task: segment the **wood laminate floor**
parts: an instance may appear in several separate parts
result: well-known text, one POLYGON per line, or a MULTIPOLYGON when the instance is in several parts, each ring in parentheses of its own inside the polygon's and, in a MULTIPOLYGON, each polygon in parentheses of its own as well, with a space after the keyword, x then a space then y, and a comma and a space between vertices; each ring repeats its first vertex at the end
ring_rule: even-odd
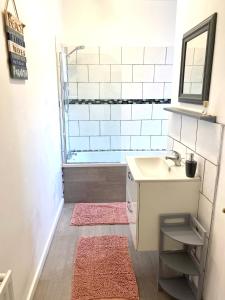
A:
POLYGON ((140 300, 165 300, 172 299, 162 292, 157 291, 156 277, 157 271, 157 254, 150 252, 136 252, 133 246, 128 225, 109 225, 87 226, 70 226, 70 220, 74 204, 70 203, 71 204, 65 204, 52 242, 48 256, 35 293, 34 300, 71 300, 71 280, 72 276, 74 255, 76 250, 77 242, 80 236, 87 236, 100 235, 115 234, 128 236, 129 240, 129 249, 138 283, 140 300))

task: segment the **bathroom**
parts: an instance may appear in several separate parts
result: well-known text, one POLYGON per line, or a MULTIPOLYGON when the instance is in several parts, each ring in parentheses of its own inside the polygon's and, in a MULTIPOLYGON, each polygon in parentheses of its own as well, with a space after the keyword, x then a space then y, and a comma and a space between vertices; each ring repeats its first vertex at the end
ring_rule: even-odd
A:
MULTIPOLYGON (((222 91, 225 70, 224 53, 225 3, 221 0, 123 0, 47 1, 41 0, 34 4, 24 0, 1 3, 2 13, 6 8, 25 24, 24 31, 28 75, 28 79, 18 80, 9 77, 4 19, 1 24, 0 69, 1 92, 0 125, 2 139, 0 221, 0 273, 11 270, 14 297, 6 300, 70 299, 73 292, 74 268, 79 242, 83 237, 120 236, 128 238, 132 271, 135 275, 137 295, 124 297, 114 294, 94 296, 87 299, 171 299, 164 289, 157 290, 159 215, 167 213, 191 213, 205 230, 205 261, 202 273, 202 300, 223 300, 225 296, 224 282, 225 270, 223 229, 225 224, 224 178, 225 174, 224 130, 225 118, 225 108, 222 91), (184 60, 182 42, 185 34, 217 12, 215 35, 208 39, 208 48, 214 48, 206 75, 207 82, 204 97, 196 100, 180 95, 182 64, 184 60), (71 218, 75 206, 93 204, 127 205, 129 211, 128 188, 139 182, 135 189, 140 193, 130 211, 136 210, 139 220, 138 227, 130 216, 129 226, 126 222, 89 226, 70 226, 71 218), (155 180, 149 188, 138 176, 152 176, 149 165, 154 162, 154 176, 161 176, 159 192, 168 191, 163 197, 168 199, 169 205, 160 204, 149 207, 138 198, 154 191, 155 180), (197 165, 194 178, 187 179, 183 172, 178 187, 171 178, 166 184, 162 176, 170 169, 170 176, 179 176, 192 152, 197 165), (160 162, 168 155, 166 171, 160 162), (133 161, 140 163, 140 170, 134 168, 133 161), (174 166, 178 159, 182 167, 174 166), (157 216, 150 215, 159 208, 157 216), (179 201, 171 202, 176 196, 179 201)), ((196 287, 200 283, 193 278, 196 287)))

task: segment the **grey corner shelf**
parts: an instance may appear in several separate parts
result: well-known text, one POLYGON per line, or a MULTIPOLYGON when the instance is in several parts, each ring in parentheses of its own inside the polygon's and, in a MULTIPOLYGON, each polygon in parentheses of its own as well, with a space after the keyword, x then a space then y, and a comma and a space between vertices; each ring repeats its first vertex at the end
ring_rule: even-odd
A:
POLYGON ((176 107, 165 107, 164 110, 175 113, 182 115, 183 115, 194 118, 200 120, 202 120, 213 123, 216 123, 217 119, 217 117, 212 115, 204 115, 198 112, 192 111, 189 110, 176 107))
POLYGON ((168 214, 160 215, 160 227, 159 250, 159 261, 158 282, 158 286, 174 298, 180 300, 201 300, 205 266, 206 252, 207 248, 206 237, 206 231, 197 220, 197 219, 189 214, 182 213, 180 214, 168 214), (182 250, 169 250, 165 249, 165 237, 172 239, 182 245, 182 250), (165 266, 177 274, 176 277, 165 277, 163 266, 165 266), (198 276, 197 286, 194 285, 193 280, 193 276, 198 276), (197 258, 197 248, 200 254, 197 258))

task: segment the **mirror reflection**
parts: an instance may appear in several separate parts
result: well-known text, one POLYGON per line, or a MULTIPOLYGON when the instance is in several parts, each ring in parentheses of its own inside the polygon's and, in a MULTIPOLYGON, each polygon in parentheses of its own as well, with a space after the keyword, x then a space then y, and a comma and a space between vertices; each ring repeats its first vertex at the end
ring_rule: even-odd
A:
POLYGON ((183 94, 194 94, 201 95, 202 91, 203 83, 205 58, 206 54, 207 38, 208 32, 206 31, 196 37, 188 42, 187 41, 186 50, 185 66, 184 73, 184 77, 183 94))

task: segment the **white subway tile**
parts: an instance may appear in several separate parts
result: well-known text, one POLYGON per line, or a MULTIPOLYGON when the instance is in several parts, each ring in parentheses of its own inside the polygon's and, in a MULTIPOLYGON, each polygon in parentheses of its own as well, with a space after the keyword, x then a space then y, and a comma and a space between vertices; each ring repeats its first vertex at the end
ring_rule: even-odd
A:
POLYGON ((165 83, 164 88, 164 99, 171 99, 172 97, 172 83, 165 83))
POLYGON ((132 120, 136 120, 151 119, 152 109, 152 104, 133 104, 132 107, 132 120))
POLYGON ((70 137, 70 141, 69 139, 70 145, 70 150, 89 150, 89 137, 70 137))
POLYGON ((182 116, 182 120, 181 135, 181 142, 191 149, 194 150, 195 150, 196 137, 197 131, 197 121, 196 119, 184 116, 182 116))
POLYGON ((174 47, 167 47, 166 56, 166 64, 173 64, 174 58, 174 47))
POLYGON ((77 99, 77 83, 68 83, 68 95, 69 99, 77 99))
POLYGON ((111 68, 111 82, 132 82, 132 65, 112 65, 111 68))
POLYGON ((143 83, 143 98, 146 99, 163 99, 163 95, 164 85, 163 83, 143 83))
POLYGON ((200 94, 202 93, 202 89, 203 85, 202 83, 191 83, 190 86, 190 93, 193 94, 200 94))
POLYGON ((109 135, 107 136, 116 135, 120 135, 120 121, 101 121, 100 124, 100 129, 101 135, 109 135))
POLYGON ((111 136, 111 149, 115 150, 120 149, 129 150, 130 148, 130 136, 111 136))
POLYGON ((162 135, 168 135, 168 120, 162 120, 162 135))
POLYGON ((78 83, 78 98, 81 99, 99 99, 99 84, 97 83, 78 83))
POLYGON ((218 167, 206 160, 205 164, 205 168, 203 186, 203 193, 212 203, 214 200, 215 187, 216 185, 217 175, 218 167))
POLYGON ((166 48, 164 47, 145 47, 144 63, 147 64, 165 64, 166 54, 166 48))
POLYGON ((193 82, 197 83, 201 83, 203 79, 204 67, 202 66, 192 66, 191 69, 191 76, 190 81, 193 82))
POLYGON ((141 131, 141 135, 161 135, 161 120, 143 120, 142 123, 141 131))
POLYGON ((221 141, 222 126, 218 124, 215 124, 203 121, 198 121, 197 141, 196 146, 196 152, 216 164, 218 164, 219 158, 220 145, 221 141), (213 138, 213 143, 212 141, 213 138))
POLYGON ((179 142, 178 142, 174 140, 173 150, 178 152, 179 153, 180 153, 182 158, 186 159, 186 153, 187 151, 186 146, 185 146, 179 142))
POLYGON ((169 113, 169 128, 168 133, 169 131, 169 136, 170 136, 175 139, 179 141, 180 141, 181 124, 181 116, 177 114, 173 113, 169 113))
POLYGON ((198 219, 203 227, 205 228, 208 234, 209 234, 210 230, 211 221, 212 213, 212 203, 210 203, 208 199, 201 194, 200 195, 199 205, 198 212, 198 219))
POLYGON ((142 84, 140 83, 122 83, 122 98, 125 99, 142 99, 142 84))
POLYGON ((79 122, 80 128, 80 135, 83 136, 96 136, 100 135, 99 127, 99 122, 97 121, 81 121, 79 122))
POLYGON ((167 148, 167 136, 151 136, 151 150, 166 150, 167 148))
POLYGON ((204 47, 202 48, 195 48, 194 55, 194 65, 199 65, 203 66, 205 62, 205 50, 206 48, 204 47))
POLYGON ((172 72, 173 66, 169 65, 156 65, 155 68, 155 72, 154 81, 157 82, 172 82, 172 72))
POLYGON ((110 105, 106 104, 92 104, 94 105, 90 105, 90 120, 110 120, 110 105))
POLYGON ((123 105, 116 104, 112 104, 111 107, 111 120, 131 120, 131 104, 121 104, 123 105))
POLYGON ((79 126, 78 121, 69 121, 68 125, 70 126, 68 128, 69 132, 69 136, 79 136, 79 126))
POLYGON ((69 106, 69 120, 89 120, 89 109, 88 105, 71 104, 69 106))
POLYGON ((150 150, 150 137, 148 136, 131 136, 131 149, 144 150, 150 150))
POLYGON ((185 64, 188 65, 193 65, 194 53, 194 48, 190 47, 187 47, 186 54, 185 64))
POLYGON ((85 49, 80 49, 82 50, 77 51, 77 64, 99 64, 99 48, 97 47, 85 47, 85 49))
POLYGON ((121 83, 100 83, 100 99, 120 99, 121 97, 121 83))
POLYGON ((108 65, 89 65, 89 81, 92 82, 110 82, 110 66, 108 65))
POLYGON ((141 64, 143 63, 143 59, 144 49, 143 47, 123 47, 122 50, 122 64, 141 64))
POLYGON ((153 108, 152 119, 168 119, 168 115, 169 115, 167 111, 166 111, 163 109, 170 106, 170 104, 153 104, 153 108))
POLYGON ((133 82, 153 82, 154 72, 154 66, 152 65, 134 65, 133 68, 133 82))
POLYGON ((100 136, 102 137, 90 137, 90 148, 93 150, 109 150, 110 148, 110 137, 100 136))
POLYGON ((100 47, 100 64, 121 64, 121 47, 100 47))
POLYGON ((121 135, 140 135, 141 129, 141 121, 121 121, 121 135))
POLYGON ((86 65, 68 65, 68 81, 71 82, 88 82, 88 66, 86 65))

